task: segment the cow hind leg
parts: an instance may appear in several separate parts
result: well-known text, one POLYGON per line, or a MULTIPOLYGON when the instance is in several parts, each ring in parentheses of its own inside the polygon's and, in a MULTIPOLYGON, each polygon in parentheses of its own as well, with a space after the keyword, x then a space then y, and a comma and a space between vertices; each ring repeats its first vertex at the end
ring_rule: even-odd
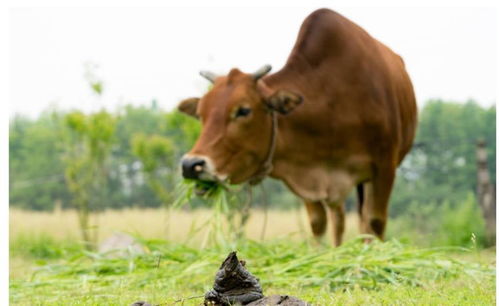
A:
POLYGON ((388 214, 388 205, 390 194, 392 189, 395 176, 395 168, 386 168, 382 171, 380 170, 377 175, 372 181, 364 183, 363 198, 364 196, 360 217, 360 225, 362 233, 371 234, 383 240, 385 231, 388 214))
POLYGON ((374 234, 373 230, 371 230, 370 224, 370 220, 372 213, 373 202, 372 187, 372 182, 365 182, 363 185, 363 195, 362 202, 360 202, 360 196, 359 199, 358 215, 359 217, 359 229, 362 234, 374 234))
POLYGON ((356 188, 357 194, 357 208, 359 224, 359 229, 361 233, 365 233, 364 228, 362 213, 364 204, 365 204, 365 184, 358 184, 356 188))
POLYGON ((316 238, 320 238, 324 233, 326 229, 327 225, 327 217, 326 210, 322 202, 318 201, 314 202, 310 201, 305 202, 307 212, 308 214, 312 232, 316 238))
POLYGON ((341 245, 344 232, 345 228, 345 220, 344 201, 335 205, 329 206, 329 212, 331 217, 332 225, 332 236, 333 246, 337 246, 341 245))

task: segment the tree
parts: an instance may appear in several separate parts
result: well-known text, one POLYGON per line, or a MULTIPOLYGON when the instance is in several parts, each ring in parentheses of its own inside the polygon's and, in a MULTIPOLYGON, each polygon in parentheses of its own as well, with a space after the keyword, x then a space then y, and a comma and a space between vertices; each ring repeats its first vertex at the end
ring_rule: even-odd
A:
POLYGON ((135 134, 132 139, 132 146, 134 154, 138 157, 141 162, 143 171, 147 178, 149 184, 162 203, 166 205, 174 201, 173 192, 175 184, 175 162, 173 152, 173 143, 166 137, 158 135, 153 135, 147 136, 143 134, 135 134))
MULTIPOLYGON (((461 202, 469 192, 476 193, 476 167, 475 142, 480 138, 484 138, 493 152, 489 152, 489 163, 495 170, 495 107, 486 109, 471 101, 463 104, 444 102, 440 100, 435 100, 427 102, 420 114, 417 135, 413 148, 400 167, 395 189, 391 199, 391 212, 393 216, 403 213, 411 202, 418 205, 424 205, 430 203, 442 204, 447 201, 453 205, 461 202)), ((495 171, 491 181, 495 184, 495 171)))
POLYGON ((60 158, 64 148, 58 145, 62 122, 60 113, 54 110, 48 110, 35 120, 19 115, 15 116, 11 119, 9 133, 9 195, 10 203, 26 209, 45 210, 52 210, 56 201, 68 202, 69 194, 63 177, 64 166, 60 158))
POLYGON ((68 188, 72 195, 72 201, 78 212, 79 222, 83 240, 87 249, 94 249, 97 238, 97 228, 93 228, 93 236, 92 230, 89 224, 89 215, 92 210, 102 209, 104 205, 103 201, 107 183, 108 171, 106 164, 110 151, 115 129, 115 118, 104 110, 93 114, 87 115, 80 112, 75 112, 67 114, 65 118, 65 123, 69 131, 64 139, 66 146, 66 153, 64 157, 65 165, 65 177, 68 188))

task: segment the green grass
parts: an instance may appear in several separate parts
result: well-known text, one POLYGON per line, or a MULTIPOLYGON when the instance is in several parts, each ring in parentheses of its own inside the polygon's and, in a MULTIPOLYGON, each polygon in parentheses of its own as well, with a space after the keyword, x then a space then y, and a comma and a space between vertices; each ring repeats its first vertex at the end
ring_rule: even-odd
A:
MULTIPOLYGON (((260 280, 265 295, 277 294, 294 295, 315 305, 495 305, 495 251, 480 250, 476 239, 469 239, 470 233, 479 233, 476 226, 471 228, 473 202, 448 212, 443 220, 431 223, 427 217, 428 232, 439 233, 437 243, 419 243, 418 236, 434 239, 429 233, 420 234, 421 225, 403 217, 393 226, 398 238, 404 232, 411 239, 401 237, 412 244, 402 244, 395 240, 365 244, 362 237, 348 241, 339 248, 308 243, 306 239, 293 239, 289 237, 262 242, 244 239, 237 230, 243 227, 242 204, 252 196, 230 186, 208 185, 204 197, 195 199, 212 208, 210 216, 201 225, 189 230, 193 234, 201 231, 204 237, 195 247, 189 246, 174 236, 172 241, 141 239, 146 249, 145 254, 131 254, 124 258, 109 258, 102 254, 83 251, 80 241, 55 239, 48 234, 31 235, 21 231, 11 237, 11 262, 10 303, 17 305, 127 305, 139 299, 162 305, 200 305, 205 292, 211 289, 215 274, 223 260, 230 251, 237 250, 239 258, 246 260, 248 269, 260 280), (449 245, 465 245, 472 248, 452 247, 420 247, 426 245, 449 245)), ((180 186, 175 208, 179 208, 192 200, 197 185, 194 181, 180 186)), ((179 233, 180 229, 173 229, 172 233, 179 233)), ((269 224, 275 228, 283 225, 269 224)))
MULTIPOLYGON (((284 239, 261 243, 245 240, 235 244, 224 244, 204 249, 187 247, 183 245, 159 240, 143 241, 147 248, 146 254, 112 259, 101 255, 68 248, 58 257, 53 255, 30 272, 12 276, 10 284, 10 303, 17 305, 127 305, 137 300, 146 300, 154 304, 172 303, 182 298, 202 295, 212 287, 215 273, 228 252, 236 249, 240 258, 246 260, 248 269, 259 278, 266 295, 279 293, 293 295, 317 305, 495 305, 495 273, 492 256, 461 248, 416 248, 400 244, 394 240, 383 243, 376 241, 366 246, 360 239, 350 241, 339 248, 298 243, 284 239)), ((22 258, 26 265, 36 265, 37 253, 25 253, 22 258)), ((177 303, 181 305, 200 305, 202 297, 177 303)))
POLYGON ((31 235, 23 233, 16 236, 10 244, 10 256, 27 257, 36 258, 39 262, 47 260, 63 258, 70 254, 78 253, 81 249, 82 244, 77 240, 66 239, 62 241, 58 241, 58 240, 45 233, 41 233, 37 235, 31 235))

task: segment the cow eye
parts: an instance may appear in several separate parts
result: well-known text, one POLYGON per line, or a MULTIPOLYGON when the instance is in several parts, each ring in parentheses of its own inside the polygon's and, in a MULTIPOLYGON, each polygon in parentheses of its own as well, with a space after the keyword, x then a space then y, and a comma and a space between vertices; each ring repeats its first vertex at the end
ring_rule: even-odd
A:
POLYGON ((248 116, 251 112, 251 109, 246 107, 239 107, 235 114, 236 119, 238 117, 244 117, 248 116))

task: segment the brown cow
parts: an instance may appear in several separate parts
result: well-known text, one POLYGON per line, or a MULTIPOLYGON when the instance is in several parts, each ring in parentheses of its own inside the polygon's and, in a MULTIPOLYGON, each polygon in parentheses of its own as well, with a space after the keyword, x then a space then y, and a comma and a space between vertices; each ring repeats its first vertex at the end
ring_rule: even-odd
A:
POLYGON ((308 16, 301 27, 296 43, 284 67, 276 73, 264 76, 271 69, 268 65, 252 75, 233 68, 227 76, 217 76, 208 72, 200 72, 213 83, 213 88, 201 98, 193 98, 182 101, 178 109, 202 121, 201 135, 192 150, 182 158, 183 177, 209 181, 225 181, 236 184, 248 181, 258 181, 266 175, 282 180, 293 192, 304 200, 314 235, 319 238, 326 230, 328 210, 331 218, 334 244, 340 245, 344 229, 344 201, 351 190, 357 186, 361 231, 383 238, 387 219, 387 207, 397 168, 411 147, 416 129, 417 111, 413 88, 401 57, 349 20, 337 13, 327 9, 320 9, 308 16))

